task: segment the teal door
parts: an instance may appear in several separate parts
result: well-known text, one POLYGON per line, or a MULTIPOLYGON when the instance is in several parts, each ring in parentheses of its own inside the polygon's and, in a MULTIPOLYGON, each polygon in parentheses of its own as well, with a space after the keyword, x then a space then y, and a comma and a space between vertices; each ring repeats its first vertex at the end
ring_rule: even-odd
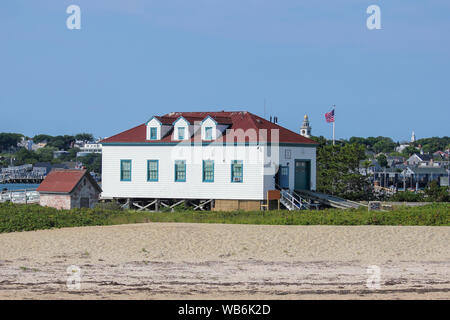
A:
POLYGON ((279 171, 279 179, 278 184, 279 184, 281 188, 289 188, 289 167, 287 166, 280 166, 279 171))
POLYGON ((295 160, 295 190, 310 190, 310 168, 311 168, 310 164, 310 160, 295 160))

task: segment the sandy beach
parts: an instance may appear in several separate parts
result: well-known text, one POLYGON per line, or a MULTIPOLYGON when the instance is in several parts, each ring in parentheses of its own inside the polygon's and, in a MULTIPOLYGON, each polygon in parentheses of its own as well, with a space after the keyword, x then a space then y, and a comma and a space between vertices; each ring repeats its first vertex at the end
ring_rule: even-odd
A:
POLYGON ((0 299, 377 299, 450 299, 450 227, 354 226, 268 226, 170 223, 146 223, 129 225, 71 228, 0 234, 0 299), (80 288, 71 289, 66 286, 68 275, 67 268, 72 265, 80 267, 80 288), (367 288, 368 275, 367 268, 374 265, 380 268, 379 288, 367 288))

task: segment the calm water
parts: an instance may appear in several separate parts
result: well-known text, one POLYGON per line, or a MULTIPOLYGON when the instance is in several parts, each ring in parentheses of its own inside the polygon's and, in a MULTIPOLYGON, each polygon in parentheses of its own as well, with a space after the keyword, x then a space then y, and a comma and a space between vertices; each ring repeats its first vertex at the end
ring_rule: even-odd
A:
POLYGON ((35 189, 40 185, 38 184, 0 184, 0 191, 1 191, 5 188, 9 190, 27 189, 35 189))

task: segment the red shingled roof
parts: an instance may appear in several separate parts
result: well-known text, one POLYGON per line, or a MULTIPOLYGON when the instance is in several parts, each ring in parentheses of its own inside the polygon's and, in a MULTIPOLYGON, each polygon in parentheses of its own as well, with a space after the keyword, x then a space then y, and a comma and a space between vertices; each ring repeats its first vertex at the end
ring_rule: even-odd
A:
POLYGON ((86 170, 81 170, 72 169, 68 170, 52 170, 46 177, 36 190, 39 192, 64 193, 71 193, 78 184, 82 178, 86 175, 93 185, 101 192, 101 189, 95 181, 86 170))
MULTIPOLYGON (((201 121, 210 116, 219 124, 229 125, 227 129, 241 129, 245 131, 252 129, 257 133, 262 129, 267 129, 267 138, 260 136, 255 137, 251 135, 246 137, 236 138, 235 142, 272 142, 271 130, 275 129, 279 129, 279 143, 296 143, 316 145, 319 144, 311 139, 304 137, 299 134, 287 129, 249 112, 243 111, 223 112, 173 112, 160 117, 154 116, 163 124, 170 125, 181 116, 192 124, 197 121, 201 121)), ((176 143, 180 141, 173 140, 172 130, 168 133, 160 140, 146 140, 146 123, 105 139, 100 143, 146 143, 150 144, 155 143, 176 143)), ((224 132, 223 141, 232 142, 227 140, 227 132, 224 132)))

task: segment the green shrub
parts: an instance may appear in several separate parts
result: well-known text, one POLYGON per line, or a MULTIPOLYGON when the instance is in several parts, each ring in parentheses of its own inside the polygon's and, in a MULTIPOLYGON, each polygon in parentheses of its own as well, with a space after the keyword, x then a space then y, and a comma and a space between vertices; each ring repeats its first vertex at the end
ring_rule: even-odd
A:
POLYGON ((126 210, 113 210, 101 207, 90 209, 58 210, 37 205, 24 205, 5 203, 0 205, 0 232, 10 232, 69 227, 103 225, 111 225, 132 223, 155 222, 219 223, 232 224, 296 225, 409 225, 450 226, 450 203, 434 203, 424 206, 410 207, 402 206, 394 207, 392 211, 369 211, 365 208, 344 210, 338 209, 290 211, 285 210, 273 211, 237 211, 231 212, 209 211, 194 211, 190 210, 170 212, 150 212, 126 210))
POLYGON ((109 202, 100 202, 96 204, 95 208, 97 209, 114 210, 118 211, 122 210, 122 208, 120 204, 116 201, 111 201, 109 202))
POLYGON ((438 181, 433 181, 428 184, 428 185, 426 189, 425 188, 426 201, 443 202, 449 202, 450 200, 450 194, 448 188, 449 187, 441 186, 436 182, 438 181))
POLYGON ((424 198, 422 194, 420 194, 408 191, 400 191, 396 193, 388 200, 392 201, 405 202, 419 202, 424 201, 424 198))

